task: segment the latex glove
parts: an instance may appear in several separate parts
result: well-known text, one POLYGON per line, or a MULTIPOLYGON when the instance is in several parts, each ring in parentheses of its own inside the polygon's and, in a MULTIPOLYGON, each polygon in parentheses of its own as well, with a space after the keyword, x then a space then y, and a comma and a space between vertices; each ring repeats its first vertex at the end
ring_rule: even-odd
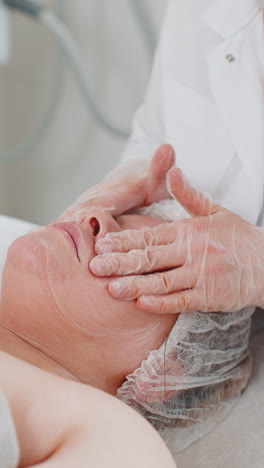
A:
POLYGON ((115 217, 129 210, 156 202, 169 197, 166 187, 166 177, 168 170, 175 164, 175 154, 172 146, 164 144, 157 151, 151 161, 142 158, 127 162, 119 165, 99 184, 87 190, 60 218, 60 220, 65 220, 69 219, 78 222, 86 214, 88 209, 94 207, 108 211, 115 217))
POLYGON ((172 313, 197 310, 204 311, 235 311, 247 306, 264 306, 264 232, 233 213, 216 204, 190 185, 179 169, 175 168, 168 173, 168 181, 171 193, 194 218, 186 219, 181 221, 164 224, 154 228, 140 231, 128 231, 117 234, 109 234, 98 242, 95 249, 98 254, 117 252, 106 255, 95 257, 90 264, 91 271, 98 276, 127 275, 140 275, 115 280, 109 284, 109 291, 113 297, 126 300, 136 300, 139 308, 149 312, 172 313))

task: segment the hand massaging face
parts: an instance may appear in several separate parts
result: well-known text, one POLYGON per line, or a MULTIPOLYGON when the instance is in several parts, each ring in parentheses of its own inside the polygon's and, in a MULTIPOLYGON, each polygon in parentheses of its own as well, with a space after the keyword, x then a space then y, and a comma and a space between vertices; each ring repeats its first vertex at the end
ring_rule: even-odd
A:
POLYGON ((157 428, 173 452, 181 450, 213 428, 232 408, 250 376, 251 362, 248 352, 248 342, 252 310, 247 309, 237 313, 204 314, 197 312, 180 315, 175 324, 176 317, 151 315, 138 310, 133 302, 118 302, 111 298, 106 290, 109 280, 94 278, 88 270, 88 263, 95 254, 94 249, 95 241, 110 231, 156 225, 160 223, 186 217, 186 213, 179 211, 176 201, 167 201, 142 210, 142 215, 123 216, 114 220, 109 214, 99 211, 92 211, 83 218, 65 219, 64 223, 54 224, 17 240, 10 248, 3 278, 0 322, 43 353, 55 360, 78 379, 113 393, 140 412, 157 428))

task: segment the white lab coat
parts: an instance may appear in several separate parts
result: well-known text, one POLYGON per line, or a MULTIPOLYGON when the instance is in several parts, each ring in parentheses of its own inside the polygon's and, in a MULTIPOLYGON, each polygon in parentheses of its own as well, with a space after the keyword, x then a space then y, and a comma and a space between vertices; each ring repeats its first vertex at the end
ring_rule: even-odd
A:
POLYGON ((264 55, 263 12, 264 0, 170 0, 157 50, 152 74, 143 104, 135 116, 132 135, 124 152, 123 159, 138 157, 150 157, 161 143, 167 142, 174 146, 177 156, 177 164, 200 189, 211 194, 216 201, 251 222, 264 226, 263 199, 264 171, 264 55))

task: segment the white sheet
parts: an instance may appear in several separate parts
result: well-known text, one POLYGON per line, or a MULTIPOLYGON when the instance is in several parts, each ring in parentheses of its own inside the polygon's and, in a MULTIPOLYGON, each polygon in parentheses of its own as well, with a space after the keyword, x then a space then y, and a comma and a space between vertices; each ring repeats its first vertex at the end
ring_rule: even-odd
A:
MULTIPOLYGON (((254 371, 249 385, 237 405, 227 418, 208 435, 191 446, 185 451, 177 455, 177 468, 184 468, 264 468, 264 462, 264 310, 258 309, 254 315, 251 345, 254 361, 254 371)), ((17 238, 27 233, 37 226, 27 222, 4 216, 0 216, 0 278, 9 245, 17 238)))
POLYGON ((1 281, 2 272, 4 265, 5 261, 7 252, 10 245, 15 239, 22 236, 26 234, 38 226, 28 222, 13 218, 8 217, 0 214, 0 283, 1 281))

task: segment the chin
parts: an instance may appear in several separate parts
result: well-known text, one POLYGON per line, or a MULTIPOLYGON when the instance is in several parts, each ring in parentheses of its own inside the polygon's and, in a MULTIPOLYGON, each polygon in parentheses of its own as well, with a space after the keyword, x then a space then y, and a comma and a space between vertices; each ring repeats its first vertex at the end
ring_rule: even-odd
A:
POLYGON ((42 231, 38 231, 19 238, 12 243, 9 249, 5 266, 5 268, 12 268, 14 275, 16 270, 19 269, 23 274, 27 273, 37 275, 42 273, 44 269, 46 269, 48 264, 50 269, 59 263, 57 261, 60 249, 59 248, 59 244, 48 235, 44 228, 42 231))

